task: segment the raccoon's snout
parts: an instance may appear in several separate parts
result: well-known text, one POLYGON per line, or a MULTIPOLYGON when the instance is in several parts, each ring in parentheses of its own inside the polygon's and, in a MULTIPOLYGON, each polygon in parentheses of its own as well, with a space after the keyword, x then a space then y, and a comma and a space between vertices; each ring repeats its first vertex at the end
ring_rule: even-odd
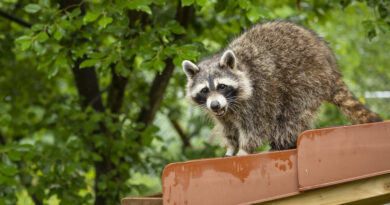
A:
POLYGON ((214 111, 218 111, 220 108, 221 107, 218 101, 212 101, 210 105, 210 108, 214 111))
POLYGON ((210 96, 209 97, 207 100, 207 107, 212 111, 213 111, 216 116, 220 116, 224 115, 227 109, 227 103, 226 98, 219 94, 215 94, 210 96))
POLYGON ((220 116, 224 115, 226 110, 225 107, 221 108, 221 106, 219 102, 217 101, 212 101, 210 105, 211 110, 218 116, 220 116))

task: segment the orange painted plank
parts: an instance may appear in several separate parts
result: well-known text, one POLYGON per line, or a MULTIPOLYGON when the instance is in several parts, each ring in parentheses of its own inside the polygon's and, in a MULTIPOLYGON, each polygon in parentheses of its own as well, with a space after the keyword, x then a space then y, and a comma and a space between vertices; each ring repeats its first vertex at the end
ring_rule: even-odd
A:
POLYGON ((244 203, 250 201, 255 201, 259 202, 298 194, 297 166, 296 157, 296 150, 290 150, 250 155, 225 158, 219 158, 199 160, 170 164, 164 169, 162 185, 163 191, 163 200, 164 204, 232 204, 244 203))
POLYGON ((298 142, 297 151, 299 187, 300 190, 307 190, 369 177, 383 174, 390 173, 390 121, 357 125, 310 130, 302 133, 299 137, 298 142))

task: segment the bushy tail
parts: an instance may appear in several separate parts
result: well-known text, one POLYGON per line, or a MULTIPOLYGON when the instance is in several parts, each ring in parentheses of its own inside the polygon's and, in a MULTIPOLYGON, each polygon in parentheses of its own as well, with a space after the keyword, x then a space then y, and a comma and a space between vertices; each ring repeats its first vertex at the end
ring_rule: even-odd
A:
POLYGON ((348 88, 341 79, 337 79, 335 85, 332 96, 330 102, 337 106, 340 110, 354 122, 359 124, 363 123, 367 123, 383 121, 377 114, 371 111, 355 98, 355 96, 350 92, 348 88))

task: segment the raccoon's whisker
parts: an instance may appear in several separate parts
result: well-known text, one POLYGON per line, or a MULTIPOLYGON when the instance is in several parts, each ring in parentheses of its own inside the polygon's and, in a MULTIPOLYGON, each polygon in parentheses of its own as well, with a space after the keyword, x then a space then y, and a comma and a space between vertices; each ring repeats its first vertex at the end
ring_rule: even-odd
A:
POLYGON ((237 112, 239 107, 239 106, 233 103, 230 103, 228 109, 232 110, 233 112, 237 112))
POLYGON ((235 108, 239 108, 237 107, 242 106, 242 104, 236 101, 228 101, 230 106, 234 107, 235 108))

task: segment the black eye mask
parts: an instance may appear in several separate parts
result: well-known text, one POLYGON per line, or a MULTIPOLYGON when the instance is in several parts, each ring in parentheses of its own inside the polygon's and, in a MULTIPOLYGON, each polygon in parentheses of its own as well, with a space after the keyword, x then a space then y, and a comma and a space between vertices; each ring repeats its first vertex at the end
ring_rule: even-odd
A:
POLYGON ((193 96, 193 100, 198 104, 201 105, 205 105, 207 101, 207 97, 209 92, 205 93, 199 92, 194 98, 193 96))
POLYGON ((230 86, 226 86, 224 89, 220 89, 219 91, 225 98, 230 99, 228 100, 235 99, 237 97, 237 93, 238 93, 237 89, 234 88, 230 86))

